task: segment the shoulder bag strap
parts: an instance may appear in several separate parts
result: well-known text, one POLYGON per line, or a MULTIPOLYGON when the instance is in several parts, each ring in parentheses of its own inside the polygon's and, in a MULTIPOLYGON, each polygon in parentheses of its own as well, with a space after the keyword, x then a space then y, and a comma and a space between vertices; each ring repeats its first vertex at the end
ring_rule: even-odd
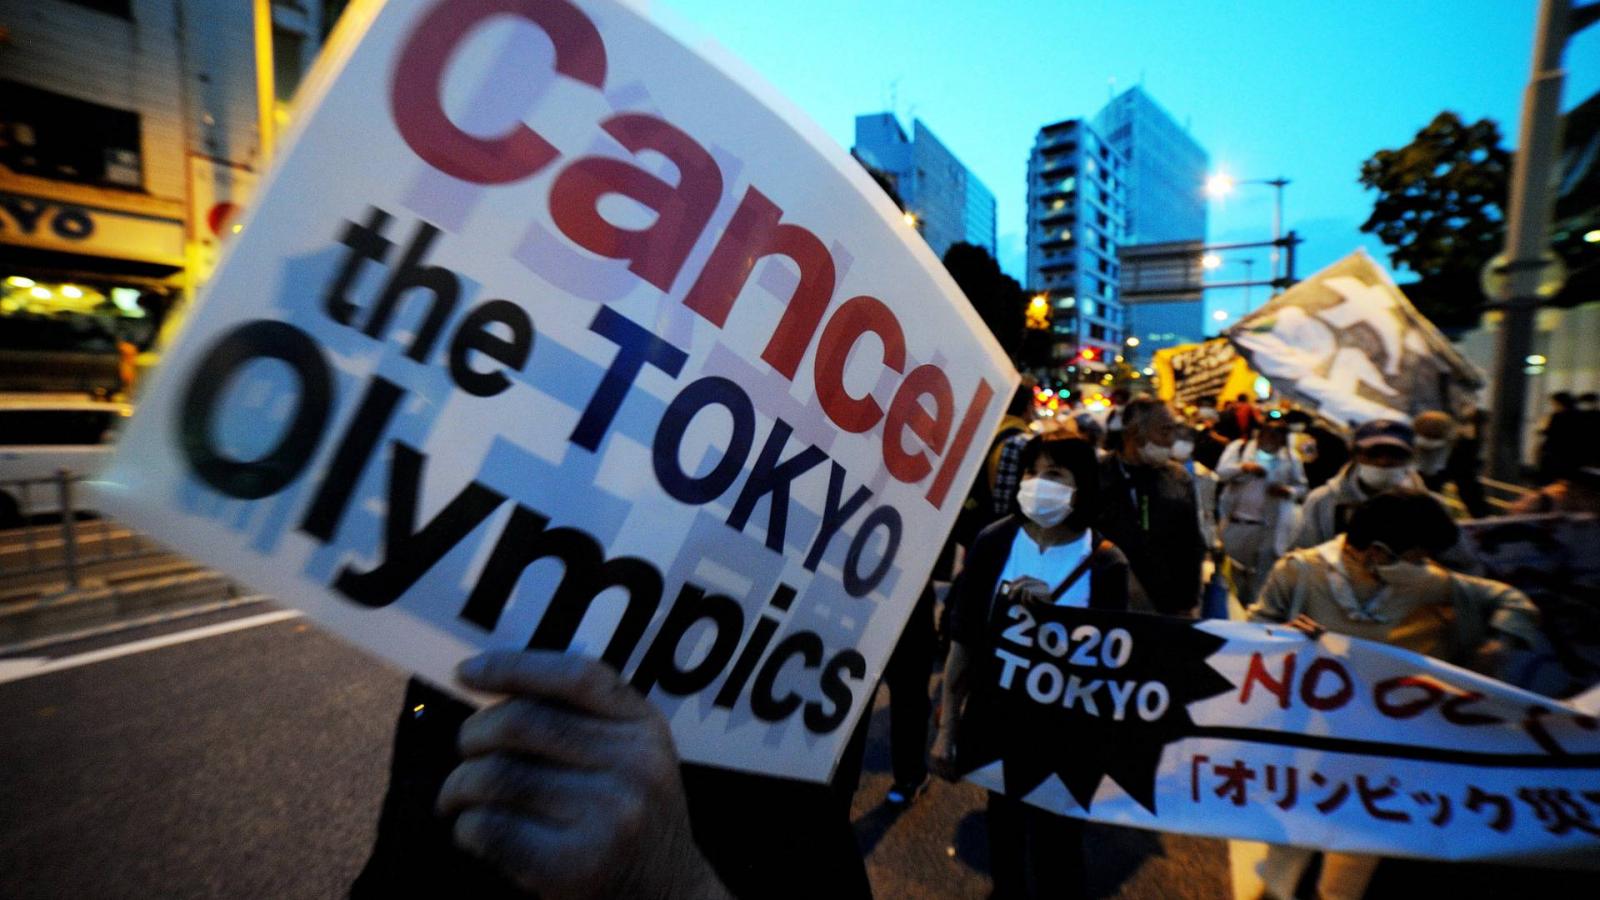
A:
POLYGON ((1069 573, 1064 581, 1054 589, 1050 597, 1052 603, 1056 602, 1062 595, 1080 580, 1089 570, 1093 563, 1095 556, 1105 551, 1109 546, 1109 542, 1101 538, 1079 564, 1069 573))

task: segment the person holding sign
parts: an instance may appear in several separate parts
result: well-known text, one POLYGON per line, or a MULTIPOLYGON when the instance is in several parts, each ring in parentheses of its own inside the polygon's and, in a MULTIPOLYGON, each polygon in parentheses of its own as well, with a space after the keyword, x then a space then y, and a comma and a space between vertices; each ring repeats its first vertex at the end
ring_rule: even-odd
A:
POLYGON ((466 661, 457 675, 463 687, 506 698, 480 710, 417 678, 410 681, 394 742, 390 780, 370 857, 349 891, 351 900, 406 896, 523 897, 870 897, 870 885, 847 815, 830 786, 680 762, 662 714, 605 662, 553 651, 495 651, 466 661))
MULTIPOLYGON (((1314 639, 1328 631, 1400 647, 1493 674, 1509 650, 1533 648, 1541 643, 1537 610, 1528 598, 1508 585, 1451 571, 1430 560, 1457 544, 1458 528, 1434 498, 1422 491, 1397 490, 1377 495, 1360 506, 1350 516, 1348 532, 1315 547, 1293 551, 1275 565, 1249 615, 1250 621, 1287 624, 1314 639)), ((1326 853, 1316 895, 1321 898, 1356 898, 1363 895, 1380 858, 1363 854, 1326 853)), ((1271 897, 1289 898, 1314 851, 1272 844, 1258 870, 1271 897)))
MULTIPOLYGON (((952 780, 965 772, 957 757, 973 670, 987 671, 992 648, 992 624, 1005 608, 1016 602, 1124 610, 1128 602, 1128 562, 1120 550, 1089 527, 1100 513, 1101 497, 1094 449, 1081 438, 1035 438, 1024 447, 1020 462, 1024 474, 1017 497, 1021 514, 1006 517, 979 533, 951 590, 951 645, 945 668, 940 727, 930 755, 935 773, 952 780)), ((991 852, 991 872, 997 897, 1063 897, 1083 894, 1082 821, 1059 816, 1027 804, 1022 799, 990 792, 987 811, 991 852)))

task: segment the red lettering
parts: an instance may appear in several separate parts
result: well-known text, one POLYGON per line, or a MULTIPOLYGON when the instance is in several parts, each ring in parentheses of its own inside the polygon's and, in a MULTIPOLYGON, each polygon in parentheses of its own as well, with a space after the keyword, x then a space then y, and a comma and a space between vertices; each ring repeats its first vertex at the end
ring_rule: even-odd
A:
POLYGON ((903 431, 908 430, 923 442, 935 456, 941 452, 950 432, 954 410, 951 386, 943 370, 929 363, 914 369, 906 378, 892 400, 886 420, 883 441, 883 457, 890 475, 903 482, 914 483, 924 478, 933 467, 927 452, 909 453, 903 448, 903 431), (933 399, 936 413, 931 417, 920 400, 924 395, 933 399))
POLYGON ((835 286, 836 275, 834 262, 828 250, 812 232, 799 226, 780 222, 783 211, 754 187, 750 187, 696 281, 683 299, 686 306, 717 326, 722 327, 759 258, 776 254, 786 256, 799 267, 800 280, 761 357, 791 381, 825 314, 835 286))
POLYGON ((942 507, 958 469, 973 439, 978 422, 994 396, 994 390, 985 380, 980 379, 951 446, 944 456, 944 460, 925 497, 936 508, 942 507))
POLYGON ((1327 711, 1340 708, 1352 698, 1354 691, 1353 680, 1345 668, 1336 660, 1324 657, 1317 657, 1306 669, 1302 677, 1300 688, 1301 699, 1310 708, 1321 711, 1327 711), (1324 673, 1332 673, 1340 684, 1330 695, 1319 695, 1316 690, 1324 673))
POLYGON ((1442 699, 1446 694, 1445 689, 1432 679, 1425 676, 1401 676, 1380 682, 1374 686, 1374 704, 1382 714, 1391 718, 1404 719, 1415 717, 1442 699), (1391 695, 1408 687, 1422 690, 1422 696, 1403 703, 1392 702, 1391 695))
POLYGON ((1442 704, 1440 710, 1441 716, 1447 721, 1453 724, 1467 727, 1490 724, 1501 724, 1505 721, 1499 717, 1484 713, 1473 713, 1462 708, 1483 699, 1484 695, 1476 691, 1466 691, 1463 693, 1446 699, 1442 704))
POLYGON ((1252 694, 1253 687, 1258 684, 1275 696, 1281 709, 1288 709, 1290 702, 1291 691, 1296 663, 1296 654, 1290 653, 1284 655, 1282 676, 1275 680, 1267 670, 1261 652, 1254 652, 1251 658, 1244 683, 1240 695, 1240 704, 1247 704, 1252 694))
POLYGON ((876 334, 883 341, 883 365, 897 372, 903 371, 906 352, 903 333, 894 315, 881 301, 869 296, 857 296, 841 304, 830 319, 822 334, 814 361, 814 377, 818 399, 825 413, 843 430, 853 433, 867 432, 882 419, 884 414, 869 392, 860 397, 850 396, 843 385, 843 374, 849 355, 861 336, 869 332, 876 334))
POLYGON ((550 205, 552 219, 564 234, 581 247, 604 257, 630 260, 629 270, 664 292, 670 289, 686 258, 715 209, 723 188, 720 170, 708 153, 688 135, 660 119, 641 114, 621 114, 607 120, 600 126, 630 152, 655 151, 669 158, 679 171, 679 182, 676 187, 625 161, 598 156, 584 157, 565 167, 551 188, 550 205), (605 220, 597 208, 601 198, 609 194, 623 195, 655 211, 656 218, 646 229, 623 229, 605 220))
POLYGON ((418 20, 399 55, 390 94, 391 112, 401 136, 418 156, 447 175, 477 184, 497 184, 515 181, 537 173, 559 155, 555 147, 523 124, 514 124, 498 137, 480 139, 461 130, 449 118, 441 103, 443 82, 453 54, 470 33, 493 16, 510 15, 542 28, 554 46, 555 72, 598 89, 603 87, 607 67, 605 46, 596 27, 582 12, 564 0, 441 0, 418 20))

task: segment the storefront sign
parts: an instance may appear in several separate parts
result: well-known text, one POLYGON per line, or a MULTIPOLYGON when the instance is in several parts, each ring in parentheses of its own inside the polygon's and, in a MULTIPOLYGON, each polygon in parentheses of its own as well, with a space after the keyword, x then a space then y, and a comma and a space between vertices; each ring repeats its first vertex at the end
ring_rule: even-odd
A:
POLYGON ((0 193, 0 243, 90 255, 180 265, 183 260, 183 223, 179 221, 10 193, 0 193))
POLYGON ((609 2, 399 0, 352 8, 360 40, 335 46, 307 89, 298 127, 121 442, 102 491, 113 513, 298 608, 350 640, 447 687, 457 661, 485 647, 566 648, 607 659, 664 710, 686 760, 817 781, 828 779, 947 534, 1018 376, 932 252, 855 160, 748 78, 735 78, 666 35, 633 8, 609 2))

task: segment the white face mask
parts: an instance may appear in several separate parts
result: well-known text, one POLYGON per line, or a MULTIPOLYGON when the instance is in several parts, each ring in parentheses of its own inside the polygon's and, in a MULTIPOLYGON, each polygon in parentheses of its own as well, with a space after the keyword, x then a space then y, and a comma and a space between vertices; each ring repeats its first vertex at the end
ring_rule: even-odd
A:
POLYGON ((1295 423, 1288 426, 1288 430, 1292 433, 1298 434, 1305 433, 1307 429, 1306 425, 1303 423, 1295 423))
POLYGON ((1157 466, 1164 464, 1172 457, 1173 453, 1171 446, 1165 447, 1147 442, 1140 447, 1139 453, 1142 460, 1148 465, 1157 466))
POLYGON ((1437 439, 1424 437, 1418 437, 1415 442, 1418 449, 1428 451, 1440 449, 1448 445, 1449 441, 1441 439, 1437 439))
POLYGON ((1187 440, 1179 440, 1174 442, 1171 448, 1171 457, 1178 462, 1186 461, 1191 457, 1195 445, 1193 441, 1187 440))
POLYGON ((1257 462, 1262 465, 1269 467, 1276 462, 1277 456, 1274 452, 1258 448, 1256 452, 1257 462))
POLYGON ((1020 483, 1017 499, 1022 512, 1030 520, 1041 527, 1050 528, 1064 520, 1070 511, 1074 488, 1050 479, 1034 477, 1025 479, 1020 483))
POLYGON ((1362 487, 1372 493, 1379 493, 1408 484, 1411 467, 1405 466, 1385 467, 1362 463, 1357 463, 1356 473, 1362 487))

